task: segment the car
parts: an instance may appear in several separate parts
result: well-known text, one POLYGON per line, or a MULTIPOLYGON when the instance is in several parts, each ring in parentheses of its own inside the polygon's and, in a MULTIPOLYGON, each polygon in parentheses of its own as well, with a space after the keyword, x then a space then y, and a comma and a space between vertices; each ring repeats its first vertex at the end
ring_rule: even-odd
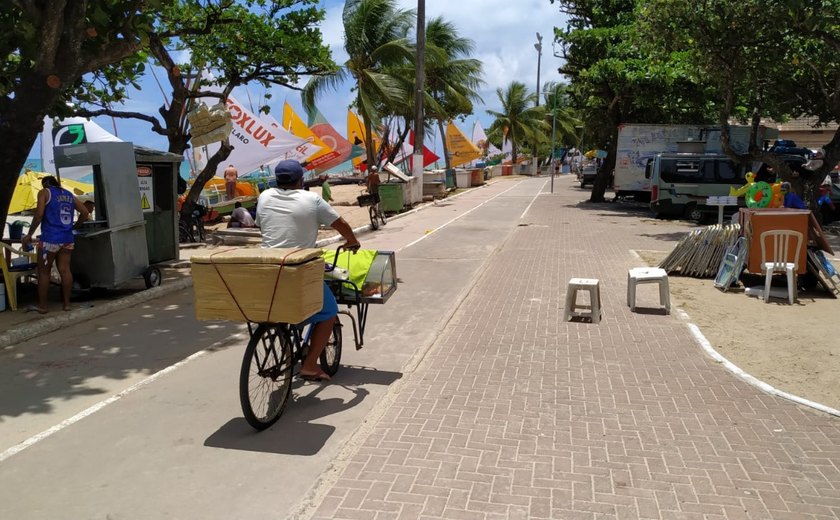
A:
POLYGON ((793 140, 789 140, 779 139, 774 142, 769 151, 781 155, 793 155, 805 157, 806 159, 811 157, 812 153, 810 149, 802 147, 798 147, 793 140))

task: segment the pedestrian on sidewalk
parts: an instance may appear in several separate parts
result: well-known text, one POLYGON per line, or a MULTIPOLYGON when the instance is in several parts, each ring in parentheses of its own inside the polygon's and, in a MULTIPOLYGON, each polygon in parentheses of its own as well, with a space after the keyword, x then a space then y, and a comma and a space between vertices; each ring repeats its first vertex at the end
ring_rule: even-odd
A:
POLYGON ((63 310, 69 311, 73 279, 70 269, 71 254, 74 247, 73 220, 74 209, 79 213, 75 228, 89 219, 90 214, 82 201, 67 190, 62 188, 57 178, 52 175, 42 178, 42 187, 37 196, 36 212, 26 236, 22 237, 22 244, 26 250, 31 247, 33 235, 36 229, 41 225, 41 234, 38 246, 37 268, 38 290, 38 306, 32 309, 42 314, 47 313, 47 303, 52 265, 54 261, 60 274, 63 302, 63 310))

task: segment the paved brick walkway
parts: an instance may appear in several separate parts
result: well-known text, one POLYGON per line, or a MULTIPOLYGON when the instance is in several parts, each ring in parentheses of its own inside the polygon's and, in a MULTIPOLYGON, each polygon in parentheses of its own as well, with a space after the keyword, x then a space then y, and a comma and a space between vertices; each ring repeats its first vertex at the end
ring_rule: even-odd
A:
MULTIPOLYGON (((412 375, 318 508, 315 518, 368 519, 406 518, 489 519, 555 518, 560 519, 816 519, 840 517, 840 420, 761 393, 705 357, 684 324, 675 316, 630 313, 625 304, 625 270, 638 264, 628 249, 668 250, 682 228, 597 206, 577 205, 584 195, 560 181, 557 194, 539 196, 523 222, 529 224, 516 229, 416 372, 412 375), (572 277, 599 277, 606 316, 600 325, 562 322, 565 282, 572 277)), ((656 301, 655 286, 642 286, 639 303, 656 301)))

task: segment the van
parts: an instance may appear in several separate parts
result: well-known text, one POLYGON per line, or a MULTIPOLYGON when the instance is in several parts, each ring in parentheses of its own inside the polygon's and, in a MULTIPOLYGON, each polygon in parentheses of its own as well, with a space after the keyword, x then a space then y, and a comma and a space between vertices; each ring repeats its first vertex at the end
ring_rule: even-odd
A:
POLYGON ((745 184, 746 168, 732 161, 728 156, 721 154, 703 154, 663 153, 657 155, 647 163, 645 176, 651 179, 651 209, 657 217, 682 217, 699 221, 705 216, 717 213, 717 206, 706 206, 706 199, 711 196, 729 196, 730 187, 739 187, 745 184))

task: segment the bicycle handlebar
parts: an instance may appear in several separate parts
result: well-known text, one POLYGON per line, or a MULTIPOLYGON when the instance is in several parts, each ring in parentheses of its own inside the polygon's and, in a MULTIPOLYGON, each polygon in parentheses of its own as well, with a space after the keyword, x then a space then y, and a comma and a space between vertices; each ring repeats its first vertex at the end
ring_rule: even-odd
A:
POLYGON ((360 244, 348 247, 345 243, 337 247, 335 256, 333 261, 328 268, 325 269, 325 272, 332 272, 337 265, 338 258, 342 250, 350 251, 354 254, 361 248, 360 244))

